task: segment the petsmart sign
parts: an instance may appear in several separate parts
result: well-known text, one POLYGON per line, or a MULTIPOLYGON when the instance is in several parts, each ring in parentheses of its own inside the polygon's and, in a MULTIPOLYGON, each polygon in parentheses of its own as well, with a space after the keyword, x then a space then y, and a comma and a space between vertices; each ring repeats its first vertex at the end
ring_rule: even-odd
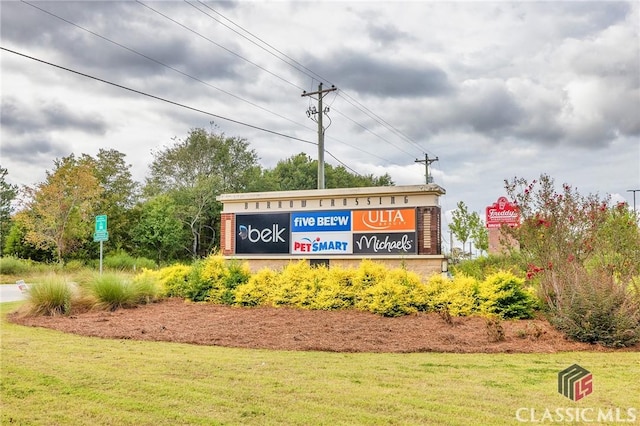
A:
POLYGON ((352 254, 351 232, 317 232, 315 233, 293 233, 291 241, 291 253, 307 255, 312 254, 352 254))

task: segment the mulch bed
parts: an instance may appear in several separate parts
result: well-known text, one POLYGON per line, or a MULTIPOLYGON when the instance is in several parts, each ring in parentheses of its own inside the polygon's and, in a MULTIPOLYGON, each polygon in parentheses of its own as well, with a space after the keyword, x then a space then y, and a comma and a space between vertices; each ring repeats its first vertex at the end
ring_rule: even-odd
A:
MULTIPOLYGON (((347 352, 398 352, 509 353, 549 353, 565 351, 601 351, 610 350, 600 346, 569 341, 546 321, 541 319, 499 322, 502 332, 495 326, 488 326, 486 318, 476 317, 454 318, 450 321, 434 313, 422 313, 394 318, 387 318, 374 314, 355 310, 323 311, 266 307, 246 308, 223 306, 206 303, 192 303, 177 299, 169 299, 129 309, 120 309, 112 312, 92 311, 65 316, 27 316, 19 311, 9 315, 9 321, 27 326, 43 327, 80 335, 112 339, 127 339, 175 342, 229 347, 285 350, 347 352)), ((624 351, 640 351, 640 345, 637 345, 624 351)))

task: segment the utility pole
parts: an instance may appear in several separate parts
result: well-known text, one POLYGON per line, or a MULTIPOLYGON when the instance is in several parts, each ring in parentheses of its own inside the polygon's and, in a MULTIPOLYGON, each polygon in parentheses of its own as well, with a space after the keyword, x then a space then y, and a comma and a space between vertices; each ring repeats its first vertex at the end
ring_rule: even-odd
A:
POLYGON ((337 90, 337 88, 333 85, 328 89, 322 89, 323 84, 319 83, 318 91, 309 93, 303 90, 302 97, 309 96, 318 95, 318 107, 310 107, 307 111, 307 116, 318 123, 318 189, 325 189, 324 174, 324 139, 323 116, 324 114, 329 112, 329 107, 323 108, 323 97, 329 92, 337 90))
POLYGON ((426 174, 425 172, 426 183, 428 184, 433 182, 433 178, 430 176, 429 172, 429 168, 430 164, 434 162, 439 160, 439 158, 435 156, 435 159, 430 159, 428 155, 428 154, 425 153, 425 158, 424 160, 420 160, 416 159, 415 162, 418 163, 423 163, 425 164, 425 168, 426 174))
POLYGON ((634 215, 636 212, 636 192, 640 192, 640 189, 633 189, 631 190, 627 190, 627 192, 632 192, 633 194, 633 205, 634 215))

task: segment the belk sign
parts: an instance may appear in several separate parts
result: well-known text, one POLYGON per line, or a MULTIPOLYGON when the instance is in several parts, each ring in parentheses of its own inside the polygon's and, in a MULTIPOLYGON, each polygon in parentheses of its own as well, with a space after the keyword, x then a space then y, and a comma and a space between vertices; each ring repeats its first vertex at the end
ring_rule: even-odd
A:
POLYGON ((520 222, 520 216, 518 207, 508 201, 506 197, 500 197, 496 202, 486 208, 486 224, 487 228, 498 228, 503 225, 512 226, 512 227, 519 226, 520 222))

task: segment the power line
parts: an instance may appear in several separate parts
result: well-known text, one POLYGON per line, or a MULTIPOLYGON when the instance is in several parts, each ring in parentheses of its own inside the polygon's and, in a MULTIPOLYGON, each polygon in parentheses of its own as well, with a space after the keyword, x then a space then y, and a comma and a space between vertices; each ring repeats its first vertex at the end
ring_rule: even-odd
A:
MULTIPOLYGON (((196 0, 205 7, 223 18, 235 26, 286 58, 292 62, 290 62, 275 54, 231 27, 190 3, 188 0, 183 0, 188 4, 207 16, 265 51, 300 72, 314 79, 331 83, 328 79, 322 77, 318 74, 303 65, 240 25, 236 23, 200 0, 196 0)), ((344 91, 340 89, 339 93, 343 99, 380 124, 408 142, 416 146, 421 153, 425 151, 422 147, 401 131, 370 110, 344 91)), ((413 155, 351 118, 334 107, 334 110, 366 131, 397 148, 408 155, 413 156, 413 155)))
POLYGON ((313 130, 313 129, 282 115, 268 109, 248 100, 209 83, 205 81, 182 71, 176 68, 120 43, 95 32, 57 15, 47 10, 23 0, 22 2, 38 10, 62 21, 101 39, 128 51, 169 69, 173 71, 225 94, 255 107, 306 129, 313 130))
POLYGON ((179 22, 157 10, 147 5, 139 0, 136 0, 136 2, 161 16, 174 23, 204 39, 224 50, 233 55, 245 61, 266 72, 280 80, 300 90, 304 90, 302 88, 284 78, 261 66, 239 54, 227 48, 211 39, 207 37, 187 26, 179 22))
MULTIPOLYGON (((24 3, 38 10, 101 39, 171 70, 200 83, 217 90, 225 94, 304 128, 311 130, 309 127, 234 94, 184 72, 178 69, 97 33, 59 16, 49 11, 23 0, 24 3)), ((139 1, 138 2, 143 6, 188 30, 232 54, 292 85, 298 87, 274 73, 269 71, 244 57, 239 55, 190 28, 180 23, 166 15, 139 1)), ((411 155, 398 146, 374 132, 365 126, 357 122, 336 108, 335 110, 340 114, 368 132, 404 152, 411 155)), ((318 77, 320 76, 297 62, 266 42, 235 23, 227 18, 220 14, 223 17, 279 53, 297 63, 303 68, 318 77)), ((364 150, 334 137, 329 138, 333 140, 351 147, 373 157, 377 158, 388 163, 392 163, 386 159, 364 150)), ((239 35, 242 35, 205 12, 202 11, 185 0, 185 2, 206 15, 225 26, 239 35)), ((268 52, 297 70, 308 75, 306 72, 270 52, 268 52)), ((347 168, 357 173, 336 157, 331 155, 334 159, 347 168)), ((204 6, 219 14, 205 4, 204 6)), ((249 38, 242 36, 250 41, 249 38)), ((381 122, 374 117, 376 121, 381 122)), ((387 128, 390 126, 387 122, 387 128)), ((363 111, 362 108, 357 108, 363 111)))
POLYGON ((281 57, 268 50, 262 46, 239 32, 212 16, 193 5, 187 0, 183 0, 188 4, 207 16, 244 38, 253 44, 269 53, 278 59, 302 73, 319 81, 327 81, 327 80, 289 56, 251 32, 220 13, 206 4, 199 0, 198 3, 220 16, 252 37, 279 54, 283 56, 281 57), (282 57, 287 58, 290 62, 282 58, 282 57), (313 76, 309 74, 310 72, 313 76))
POLYGON ((316 143, 271 130, 219 115, 164 98, 118 84, 104 79, 87 74, 59 65, 37 58, 0 46, 0 49, 38 62, 51 66, 88 78, 104 83, 135 93, 155 99, 190 110, 217 118, 254 129, 290 139, 314 145, 318 145, 316 143))
MULTIPOLYGON (((1 50, 38 62, 72 73, 101 82, 115 87, 158 100, 183 108, 247 127, 293 140, 313 145, 317 145, 317 143, 281 133, 237 120, 226 117, 206 111, 164 98, 121 85, 116 83, 59 65, 19 52, 0 46, 1 50)), ((348 166, 328 151, 325 152, 339 163, 359 176, 360 174, 348 166)))

